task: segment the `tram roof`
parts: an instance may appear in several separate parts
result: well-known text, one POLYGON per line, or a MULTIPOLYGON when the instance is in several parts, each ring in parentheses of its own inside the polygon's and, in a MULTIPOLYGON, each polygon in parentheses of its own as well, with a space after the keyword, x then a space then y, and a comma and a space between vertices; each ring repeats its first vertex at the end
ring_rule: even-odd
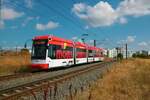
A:
POLYGON ((35 40, 47 40, 61 42, 61 44, 64 43, 68 43, 73 45, 74 43, 76 47, 82 47, 86 48, 90 50, 105 50, 102 48, 100 48, 93 46, 83 43, 79 42, 73 42, 75 41, 65 39, 51 35, 44 35, 40 36, 36 36, 32 39, 35 40))

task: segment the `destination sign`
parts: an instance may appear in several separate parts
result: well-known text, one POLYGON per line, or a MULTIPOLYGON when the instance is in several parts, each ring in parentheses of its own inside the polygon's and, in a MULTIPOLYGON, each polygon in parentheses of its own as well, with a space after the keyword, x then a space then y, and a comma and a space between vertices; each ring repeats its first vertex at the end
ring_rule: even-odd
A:
POLYGON ((32 44, 36 45, 47 44, 47 40, 34 40, 34 43, 32 44))

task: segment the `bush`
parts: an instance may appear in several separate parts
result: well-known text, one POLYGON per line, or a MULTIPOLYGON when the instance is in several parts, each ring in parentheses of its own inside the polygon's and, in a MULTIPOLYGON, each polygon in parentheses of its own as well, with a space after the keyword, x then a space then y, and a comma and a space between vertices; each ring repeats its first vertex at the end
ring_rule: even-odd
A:
POLYGON ((118 59, 121 60, 123 59, 123 54, 119 53, 117 56, 118 59))
POLYGON ((146 54, 142 54, 141 52, 141 54, 137 53, 134 53, 132 56, 132 57, 137 58, 150 58, 150 56, 146 54))
POLYGON ((26 72, 30 72, 31 70, 29 66, 29 65, 24 66, 26 65, 22 66, 21 65, 17 72, 21 73, 26 72))
POLYGON ((30 55, 29 50, 25 48, 23 49, 21 49, 21 55, 30 55))

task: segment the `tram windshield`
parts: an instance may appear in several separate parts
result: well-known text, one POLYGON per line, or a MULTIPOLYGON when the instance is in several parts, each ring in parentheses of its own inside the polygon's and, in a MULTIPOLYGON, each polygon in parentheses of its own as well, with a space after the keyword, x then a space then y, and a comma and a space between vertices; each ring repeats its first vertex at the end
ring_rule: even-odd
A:
POLYGON ((46 54, 47 44, 47 40, 35 40, 33 41, 32 52, 32 59, 46 59, 46 54))

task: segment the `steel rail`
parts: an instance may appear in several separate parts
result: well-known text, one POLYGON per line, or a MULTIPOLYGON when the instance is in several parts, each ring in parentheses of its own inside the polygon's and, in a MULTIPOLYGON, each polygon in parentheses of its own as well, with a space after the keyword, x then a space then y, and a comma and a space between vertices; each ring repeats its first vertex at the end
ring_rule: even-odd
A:
POLYGON ((3 81, 9 80, 13 79, 18 78, 29 76, 33 75, 31 74, 33 73, 17 73, 15 74, 8 75, 2 76, 0 76, 0 82, 3 81))
POLYGON ((61 83, 72 78, 88 72, 99 68, 103 68, 104 66, 104 65, 112 63, 113 62, 102 62, 104 63, 99 63, 85 68, 73 71, 60 75, 50 78, 34 82, 26 84, 12 88, 5 91, 0 91, 0 92, 2 95, 0 97, 1 100, 8 100, 15 97, 15 98, 27 95, 31 95, 29 94, 34 91, 35 92, 41 90, 41 88, 51 87, 49 88, 55 87, 56 84, 61 83))
POLYGON ((29 77, 35 75, 44 74, 46 72, 39 72, 41 71, 34 73, 30 72, 22 73, 11 74, 11 75, 0 76, 0 82, 7 81, 19 78, 29 77))
POLYGON ((18 78, 26 77, 38 74, 43 73, 41 72, 32 73, 28 72, 26 73, 17 73, 8 75, 0 76, 0 82, 6 81, 18 78))

